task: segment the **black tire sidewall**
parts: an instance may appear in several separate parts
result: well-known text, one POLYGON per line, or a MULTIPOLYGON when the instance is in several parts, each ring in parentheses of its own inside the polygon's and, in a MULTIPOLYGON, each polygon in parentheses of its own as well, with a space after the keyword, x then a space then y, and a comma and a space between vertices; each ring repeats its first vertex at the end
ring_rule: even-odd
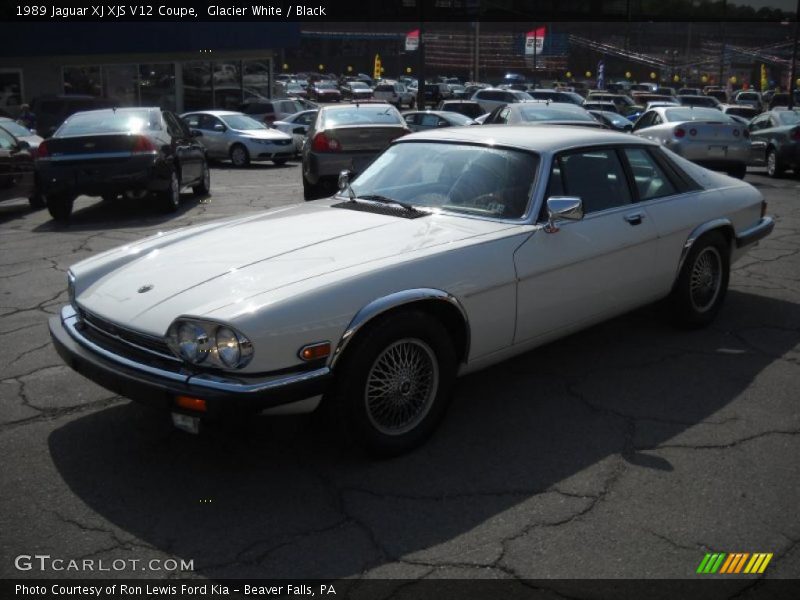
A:
POLYGON ((231 162, 234 167, 241 168, 247 167, 249 165, 250 159, 249 153, 246 147, 241 144, 237 144, 232 145, 230 153, 231 162), (233 159, 234 153, 237 149, 241 149, 244 153, 245 158, 243 162, 237 165, 233 159))
POLYGON ((52 218, 57 221, 62 222, 68 221, 71 215, 74 201, 73 197, 66 195, 51 195, 46 197, 46 206, 52 218))
POLYGON ((380 319, 359 335, 346 350, 336 371, 336 389, 334 401, 347 436, 373 454, 383 456, 393 456, 409 451, 423 442, 431 435, 445 414, 450 398, 457 368, 456 354, 451 340, 444 326, 432 316, 420 311, 398 311, 380 319), (394 436, 381 433, 370 422, 364 400, 364 391, 369 373, 375 360, 386 347, 403 338, 416 338, 422 340, 430 347, 437 359, 439 370, 439 386, 429 412, 415 428, 408 432, 394 436))
POLYGON ((192 188, 193 193, 198 196, 206 195, 210 193, 210 170, 209 165, 207 159, 203 164, 201 168, 201 176, 199 182, 194 186, 192 188), (208 173, 208 184, 206 184, 205 177, 206 173, 208 173))
POLYGON ((726 295, 729 282, 730 268, 730 246, 721 232, 712 231, 700 237, 693 245, 686 258, 671 296, 672 315, 677 324, 689 328, 699 328, 710 324, 715 318, 722 306, 726 295), (691 273, 698 255, 709 246, 717 247, 722 263, 722 272, 719 292, 713 306, 705 312, 698 312, 692 305, 690 294, 690 281, 691 273))

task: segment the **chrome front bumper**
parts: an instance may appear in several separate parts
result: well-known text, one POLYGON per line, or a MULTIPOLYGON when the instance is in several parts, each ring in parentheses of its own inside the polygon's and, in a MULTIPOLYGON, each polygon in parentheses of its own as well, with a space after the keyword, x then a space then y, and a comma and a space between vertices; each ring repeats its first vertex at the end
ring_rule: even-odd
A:
POLYGON ((86 377, 119 394, 144 403, 168 410, 182 412, 174 406, 176 396, 188 396, 205 400, 207 405, 207 416, 218 416, 233 412, 254 412, 323 394, 329 385, 332 375, 329 367, 254 375, 237 375, 225 373, 195 372, 182 367, 174 371, 127 357, 103 347, 83 334, 85 326, 72 306, 64 306, 59 316, 51 317, 49 324, 51 336, 57 351, 69 366, 86 377))
POLYGON ((750 228, 736 235, 736 248, 742 248, 748 246, 757 242, 767 236, 773 231, 775 223, 772 217, 766 216, 761 218, 757 224, 750 228))

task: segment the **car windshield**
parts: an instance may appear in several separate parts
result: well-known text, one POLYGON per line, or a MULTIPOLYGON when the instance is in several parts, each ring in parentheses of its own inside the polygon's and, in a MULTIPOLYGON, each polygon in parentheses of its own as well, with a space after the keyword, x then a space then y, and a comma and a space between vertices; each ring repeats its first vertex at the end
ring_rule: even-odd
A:
POLYGON ((783 125, 792 125, 800 123, 800 111, 796 110, 786 110, 784 111, 778 111, 774 114, 777 114, 778 121, 783 125))
POLYGON ((419 208, 498 218, 518 218, 524 215, 534 185, 539 159, 537 155, 517 150, 453 143, 407 142, 393 145, 382 154, 351 184, 356 196, 380 196, 403 202, 419 208))
POLYGON ((322 128, 326 129, 339 126, 373 124, 390 125, 404 125, 404 121, 393 107, 385 105, 380 105, 366 106, 363 105, 359 106, 350 106, 330 109, 323 112, 323 117, 322 128))
POLYGON ((750 92, 748 93, 741 93, 737 96, 737 100, 746 100, 757 101, 760 99, 758 94, 756 93, 750 92))
POLYGON ((335 89, 335 85, 331 82, 320 82, 316 84, 316 87, 320 89, 335 89))
POLYGON ((759 113, 756 109, 747 107, 729 107, 725 112, 732 115, 744 117, 750 119, 759 113))
POLYGON ((576 121, 595 121, 585 110, 576 107, 576 109, 565 108, 573 105, 558 105, 552 104, 546 107, 536 106, 521 106, 519 110, 522 120, 530 122, 566 120, 576 121))
POLYGON ((264 124, 248 116, 242 115, 226 115, 221 117, 220 117, 229 128, 236 130, 258 130, 267 128, 264 124))
POLYGON ((35 135, 25 127, 13 121, 9 120, 7 121, 0 121, 0 126, 13 135, 17 137, 25 137, 35 135))
POLYGON ((69 118, 59 129, 57 133, 58 136, 69 136, 114 133, 135 133, 148 130, 161 130, 161 118, 158 110, 113 110, 109 109, 76 114, 69 118))
POLYGON ((365 83, 355 82, 350 84, 351 89, 369 89, 367 85, 365 83))
POLYGON ((671 108, 665 110, 666 119, 670 122, 687 121, 696 121, 700 120, 727 123, 734 123, 734 121, 727 115, 715 109, 701 108, 671 108))

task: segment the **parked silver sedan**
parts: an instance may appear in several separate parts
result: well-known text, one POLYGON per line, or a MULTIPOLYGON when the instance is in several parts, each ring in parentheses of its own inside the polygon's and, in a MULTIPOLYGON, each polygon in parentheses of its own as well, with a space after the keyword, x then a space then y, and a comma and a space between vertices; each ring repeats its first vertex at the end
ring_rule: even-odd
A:
POLYGON ((314 121, 317 115, 318 109, 314 109, 299 112, 289 116, 282 120, 273 122, 272 127, 293 137, 296 153, 300 153, 309 128, 314 121))
POLYGON ((747 129, 727 115, 716 109, 693 107, 677 107, 661 106, 646 111, 635 123, 633 133, 642 137, 661 143, 667 148, 691 161, 712 169, 725 171, 732 176, 744 179, 751 146, 747 129))
POLYGON ((191 130, 200 134, 197 138, 207 150, 207 156, 212 159, 230 159, 235 167, 246 167, 251 161, 271 160, 275 165, 282 165, 295 155, 295 144, 292 136, 276 129, 271 129, 258 121, 242 113, 230 111, 215 110, 211 111, 184 113, 181 117, 191 130))

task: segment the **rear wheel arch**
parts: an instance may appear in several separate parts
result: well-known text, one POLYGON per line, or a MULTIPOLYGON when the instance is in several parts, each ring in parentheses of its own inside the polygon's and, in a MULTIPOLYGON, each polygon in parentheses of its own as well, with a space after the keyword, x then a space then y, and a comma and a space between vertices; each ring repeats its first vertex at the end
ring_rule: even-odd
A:
POLYGON ((453 295, 438 289, 420 288, 397 292, 375 300, 366 305, 356 313, 341 338, 334 352, 330 367, 335 370, 337 365, 347 353, 347 349, 355 339, 377 326, 388 317, 404 311, 425 313, 435 318, 445 327, 453 344, 458 363, 464 363, 468 357, 470 341, 470 329, 466 312, 461 304, 453 295))
POLYGON ((673 282, 673 289, 677 282, 686 259, 698 240, 714 231, 722 234, 727 244, 730 252, 734 248, 735 242, 735 231, 731 222, 726 218, 720 218, 702 224, 698 226, 691 232, 683 246, 673 282))

